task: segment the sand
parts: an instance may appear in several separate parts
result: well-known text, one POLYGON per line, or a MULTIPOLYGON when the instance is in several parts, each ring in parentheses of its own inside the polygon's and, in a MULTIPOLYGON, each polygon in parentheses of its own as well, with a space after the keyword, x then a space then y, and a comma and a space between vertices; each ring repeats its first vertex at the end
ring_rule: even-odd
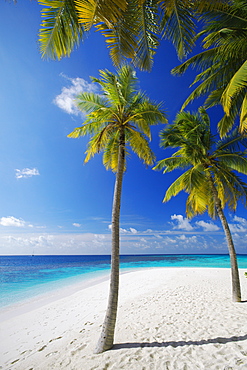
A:
POLYGON ((119 305, 114 348, 102 354, 93 354, 100 332, 106 309, 109 285, 108 281, 94 282, 93 286, 70 289, 65 295, 56 296, 47 301, 37 299, 25 306, 18 306, 14 309, 0 312, 1 325, 0 330, 0 369, 37 370, 63 369, 72 370, 115 369, 142 370, 185 369, 192 370, 201 369, 214 370, 247 369, 247 280, 244 275, 245 270, 240 270, 242 290, 242 303, 233 303, 231 299, 231 286, 230 269, 190 268, 153 268, 153 269, 133 271, 121 275, 119 305))

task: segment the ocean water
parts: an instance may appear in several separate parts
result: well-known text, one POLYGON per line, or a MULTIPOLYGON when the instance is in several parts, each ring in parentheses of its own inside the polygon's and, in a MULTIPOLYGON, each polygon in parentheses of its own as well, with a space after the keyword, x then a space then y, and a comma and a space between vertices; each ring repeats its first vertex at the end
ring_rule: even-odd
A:
MULTIPOLYGON (((63 287, 68 286, 76 282, 87 281, 90 279, 104 276, 110 272, 110 256, 93 256, 83 255, 81 256, 0 256, 0 307, 5 307, 28 299, 49 291, 51 292, 63 287)), ((122 255, 120 258, 120 268, 122 272, 133 269, 159 267, 197 267, 230 268, 229 255, 122 255)), ((238 255, 238 262, 239 268, 243 268, 247 270, 247 255, 238 255)))

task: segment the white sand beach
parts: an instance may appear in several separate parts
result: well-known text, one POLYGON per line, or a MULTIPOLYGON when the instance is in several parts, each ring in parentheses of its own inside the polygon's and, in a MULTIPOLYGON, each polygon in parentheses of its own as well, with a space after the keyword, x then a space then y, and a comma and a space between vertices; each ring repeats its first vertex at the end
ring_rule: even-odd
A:
POLYGON ((240 270, 242 293, 242 303, 233 303, 231 299, 231 281, 229 269, 196 268, 154 268, 146 270, 133 271, 121 275, 119 305, 114 348, 102 354, 92 354, 100 333, 107 303, 109 282, 101 280, 98 284, 78 290, 70 290, 67 295, 56 297, 40 304, 35 300, 26 307, 21 306, 12 311, 0 312, 1 327, 0 350, 0 369, 37 370, 64 369, 68 370, 119 369, 138 370, 189 369, 226 370, 247 369, 247 280, 244 276, 245 270, 240 270))

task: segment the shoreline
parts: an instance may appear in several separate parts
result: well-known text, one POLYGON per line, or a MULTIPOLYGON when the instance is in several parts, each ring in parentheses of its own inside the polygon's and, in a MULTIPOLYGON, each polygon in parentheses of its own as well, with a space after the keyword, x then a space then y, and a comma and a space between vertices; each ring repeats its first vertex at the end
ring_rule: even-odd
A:
MULTIPOLYGON (((71 295, 88 287, 92 287, 102 282, 109 280, 110 276, 110 269, 101 271, 97 271, 85 279, 85 275, 79 275, 75 277, 69 277, 62 280, 51 282, 52 286, 48 282, 48 290, 45 292, 34 293, 36 286, 30 288, 31 293, 30 297, 24 298, 12 303, 0 307, 0 322, 13 317, 21 313, 25 313, 36 308, 40 307, 71 295)), ((154 269, 181 269, 208 268, 206 267, 189 267, 177 266, 155 267, 149 266, 151 267, 120 268, 120 276, 124 274, 139 271, 154 269)), ((218 267, 218 269, 229 269, 225 267, 218 267)), ((207 267, 210 269, 215 269, 215 267, 207 267)))
POLYGON ((109 275, 93 281, 94 285, 71 287, 61 296, 57 296, 41 305, 39 301, 30 303, 28 308, 24 311, 17 307, 14 315, 0 313, 1 327, 1 337, 0 369, 27 370, 64 369, 79 370, 104 369, 109 363, 109 369, 176 369, 187 367, 189 369, 222 369, 226 366, 231 366, 234 370, 247 368, 247 280, 244 275, 245 269, 239 269, 242 289, 242 303, 231 302, 231 285, 230 268, 158 267, 146 269, 129 270, 120 274, 119 308, 115 334, 115 344, 113 349, 99 355, 94 355, 93 351, 98 339, 106 310, 109 286, 109 275))
MULTIPOLYGON (((105 281, 109 281, 110 277, 110 270, 109 269, 99 272, 97 271, 85 279, 83 274, 80 280, 80 276, 66 278, 57 282, 52 282, 52 287, 48 282, 48 290, 45 292, 39 292, 33 295, 33 290, 35 290, 35 286, 31 288, 31 296, 3 306, 0 306, 0 322, 23 313, 26 313, 33 309, 41 307, 54 302, 60 299, 68 297, 81 290, 92 287, 105 281), (65 282, 65 285, 61 284, 65 282)), ((229 269, 225 267, 189 267, 177 266, 155 267, 149 266, 151 267, 120 268, 120 275, 137 271, 143 271, 153 269, 201 269, 229 269)))

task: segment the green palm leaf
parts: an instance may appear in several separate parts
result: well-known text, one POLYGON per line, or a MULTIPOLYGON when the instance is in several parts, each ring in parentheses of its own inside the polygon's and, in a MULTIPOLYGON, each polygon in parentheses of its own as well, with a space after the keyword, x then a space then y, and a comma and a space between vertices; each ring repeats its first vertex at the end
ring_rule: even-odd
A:
POLYGON ((128 127, 126 131, 126 140, 127 142, 130 146, 133 152, 147 165, 153 165, 153 164, 155 160, 155 156, 153 152, 151 150, 148 142, 142 133, 136 130, 129 126, 128 127))
POLYGON ((245 94, 242 104, 241 108, 240 119, 240 125, 239 129, 242 134, 246 132, 247 132, 247 94, 245 94))
POLYGON ((78 14, 79 21, 83 26, 85 30, 89 30, 94 23, 100 22, 104 22, 110 26, 114 23, 116 23, 122 14, 122 12, 126 9, 127 5, 126 0, 107 0, 103 1, 97 0, 75 0, 76 7, 78 14))
POLYGON ((176 155, 159 161, 153 169, 156 170, 163 170, 163 173, 166 173, 174 170, 175 169, 183 169, 191 166, 190 162, 184 157, 178 155, 177 157, 176 155))
POLYGON ((203 213, 207 210, 211 217, 215 217, 218 213, 219 204, 222 210, 227 203, 231 209, 235 210, 239 199, 243 199, 246 203, 247 197, 247 185, 239 177, 236 173, 247 175, 247 152, 245 149, 247 146, 247 139, 236 130, 217 142, 210 130, 210 124, 209 117, 204 108, 200 108, 197 113, 179 112, 176 117, 175 122, 162 131, 161 135, 161 146, 165 148, 169 146, 177 149, 172 156, 161 160, 157 163, 154 169, 163 170, 164 173, 177 169, 186 171, 172 183, 167 190, 165 196, 164 201, 168 201, 172 196, 176 196, 179 192, 184 191, 188 193, 186 208, 186 212, 188 217, 203 213))
POLYGON ((172 41, 177 51, 178 57, 181 59, 187 55, 191 51, 194 44, 193 40, 195 33, 194 10, 192 6, 191 1, 187 0, 180 0, 176 1, 172 0, 165 0, 161 2, 161 6, 164 12, 163 18, 161 24, 163 35, 167 39, 172 41))
POLYGON ((243 64, 234 75, 229 83, 227 87, 222 95, 222 101, 223 107, 227 115, 229 115, 230 109, 232 102, 233 97, 240 91, 243 89, 247 90, 246 89, 247 85, 247 62, 246 60, 243 64))
POLYGON ((84 30, 79 24, 76 10, 74 0, 40 0, 39 3, 46 7, 41 12, 42 22, 39 37, 40 48, 42 56, 43 57, 54 59, 58 59, 58 60, 67 55, 69 56, 75 47, 78 46, 84 35, 84 30))
POLYGON ((153 63, 153 57, 159 45, 158 35, 160 33, 157 20, 158 20, 158 8, 157 1, 153 0, 146 1, 137 1, 138 5, 135 10, 136 11, 135 18, 137 21, 136 26, 136 33, 137 47, 135 50, 135 56, 133 60, 134 65, 142 70, 151 70, 153 63))
POLYGON ((91 136, 86 153, 85 163, 97 153, 103 152, 103 162, 107 169, 110 169, 116 172, 118 163, 118 153, 120 142, 120 132, 124 132, 125 138, 125 153, 128 153, 127 146, 131 148, 134 153, 148 165, 153 164, 155 157, 149 146, 147 138, 151 140, 151 135, 150 126, 168 121, 167 120, 160 104, 152 103, 147 96, 138 90, 137 85, 137 79, 133 69, 130 66, 124 65, 115 74, 107 70, 99 70, 100 78, 92 78, 92 80, 100 85, 103 95, 99 95, 94 93, 83 93, 78 96, 76 100, 78 108, 85 112, 87 118, 82 126, 74 129, 67 137, 76 138, 87 135, 91 136))
MULTIPOLYGON (((109 169, 113 171, 113 172, 117 172, 118 166, 119 143, 119 133, 120 132, 116 131, 111 134, 107 143, 104 148, 103 159, 103 163, 107 170, 109 169)), ((125 166, 126 168, 126 163, 125 166)))
POLYGON ((76 104, 79 109, 83 112, 88 113, 102 109, 107 109, 108 107, 107 100, 103 97, 94 93, 86 92, 79 94, 76 99, 76 104))
POLYGON ((240 115, 240 131, 245 134, 246 126, 246 106, 245 97, 247 81, 246 60, 247 44, 246 40, 247 32, 247 6, 244 0, 229 2, 209 2, 201 3, 199 13, 203 11, 202 15, 199 17, 205 25, 202 32, 198 33, 198 38, 204 36, 203 45, 207 50, 194 56, 173 70, 173 73, 184 73, 189 66, 199 69, 200 73, 198 73, 194 81, 198 85, 186 100, 182 109, 196 98, 206 95, 206 107, 222 104, 226 114, 219 123, 219 131, 221 136, 226 135, 233 126, 237 116, 240 115))
POLYGON ((170 185, 165 194, 165 196, 163 200, 163 202, 167 202, 168 201, 174 196, 175 196, 186 188, 185 183, 185 178, 187 181, 189 174, 186 172, 180 176, 170 185))

